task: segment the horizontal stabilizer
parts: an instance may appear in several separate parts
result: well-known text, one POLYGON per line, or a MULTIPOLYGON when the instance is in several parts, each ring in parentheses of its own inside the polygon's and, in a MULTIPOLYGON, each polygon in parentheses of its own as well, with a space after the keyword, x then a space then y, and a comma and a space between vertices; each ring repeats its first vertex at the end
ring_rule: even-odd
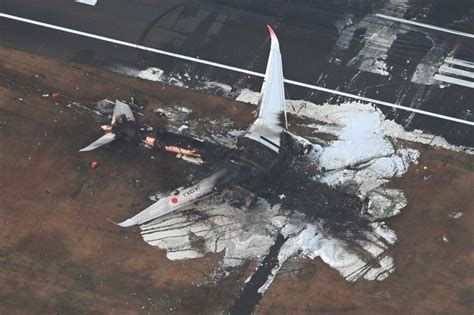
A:
POLYGON ((116 135, 113 133, 107 133, 89 145, 79 150, 79 152, 82 152, 91 151, 102 146, 112 142, 116 139, 116 135))
POLYGON ((115 122, 116 118, 122 115, 125 115, 128 121, 135 121, 134 115, 133 114, 130 108, 127 104, 122 102, 118 100, 116 100, 116 105, 115 105, 111 124, 113 125, 115 122))

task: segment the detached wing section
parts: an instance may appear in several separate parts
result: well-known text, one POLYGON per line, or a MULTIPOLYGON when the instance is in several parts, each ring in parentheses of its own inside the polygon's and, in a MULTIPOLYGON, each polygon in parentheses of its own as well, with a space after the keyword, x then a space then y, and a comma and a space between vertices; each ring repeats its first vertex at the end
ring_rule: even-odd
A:
POLYGON ((282 60, 278 40, 271 27, 267 25, 271 38, 271 47, 268 61, 264 80, 261 91, 258 117, 250 127, 246 136, 266 146, 272 150, 278 153, 280 148, 280 135, 287 126, 285 105, 284 82, 282 66, 282 60))
POLYGON ((227 169, 223 169, 213 174, 208 177, 201 180, 195 184, 185 188, 180 188, 168 196, 161 199, 131 218, 117 224, 122 227, 129 227, 135 225, 144 223, 152 220, 189 205, 201 198, 213 192, 214 188, 227 173, 227 169))

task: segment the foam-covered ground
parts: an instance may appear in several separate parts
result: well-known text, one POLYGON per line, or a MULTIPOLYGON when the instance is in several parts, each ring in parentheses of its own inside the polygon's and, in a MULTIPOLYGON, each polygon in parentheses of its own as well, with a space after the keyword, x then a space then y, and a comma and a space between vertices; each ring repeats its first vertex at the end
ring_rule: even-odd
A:
MULTIPOLYGON (((230 205, 226 196, 215 196, 207 201, 201 202, 191 209, 175 213, 141 226, 144 240, 150 244, 166 250, 169 259, 186 259, 200 257, 209 252, 224 252, 223 267, 235 266, 248 259, 260 261, 274 241, 279 231, 288 237, 278 256, 279 264, 261 291, 265 292, 278 270, 288 258, 298 255, 312 259, 320 257, 350 282, 362 277, 371 280, 384 280, 395 268, 392 258, 386 253, 386 249, 397 240, 396 233, 382 221, 397 214, 406 206, 406 199, 402 190, 387 188, 386 184, 405 173, 411 165, 416 164, 419 157, 419 151, 397 142, 393 130, 404 130, 392 122, 385 121, 383 114, 373 106, 359 103, 345 103, 338 105, 318 105, 301 101, 288 101, 289 113, 313 120, 309 127, 316 133, 330 134, 333 138, 313 145, 313 150, 305 156, 309 167, 313 167, 318 175, 312 180, 343 189, 348 185, 356 185, 359 198, 369 201, 367 209, 359 209, 360 216, 372 221, 364 231, 364 237, 355 240, 355 245, 326 233, 320 221, 310 220, 296 209, 286 209, 260 199, 255 209, 249 211, 230 205), (358 245, 362 251, 354 250, 358 245)), ((237 98, 252 102, 254 94, 247 92, 237 98)), ((403 132, 404 138, 415 138, 416 134, 406 137, 411 133, 403 132)), ((294 136, 297 141, 306 142, 304 138, 294 136)), ((287 198, 283 192, 281 198, 287 198)), ((234 133, 226 136, 232 138, 234 133)))

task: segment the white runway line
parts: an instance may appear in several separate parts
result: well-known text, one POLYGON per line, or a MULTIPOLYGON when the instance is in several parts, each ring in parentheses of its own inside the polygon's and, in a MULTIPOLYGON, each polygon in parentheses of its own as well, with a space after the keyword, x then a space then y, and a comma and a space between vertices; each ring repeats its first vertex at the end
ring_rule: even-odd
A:
POLYGON ((446 57, 445 60, 446 63, 452 64, 468 68, 470 68, 474 69, 474 63, 472 62, 467 61, 453 58, 451 57, 446 57))
POLYGON ((470 88, 474 88, 474 82, 470 81, 468 81, 440 74, 436 74, 434 77, 435 80, 442 81, 448 83, 454 84, 470 88))
POLYGON ((470 80, 474 78, 474 63, 468 61, 457 59, 450 57, 445 57, 445 63, 439 69, 437 74, 435 74, 434 79, 439 81, 462 86, 470 88, 474 88, 474 81, 470 80), (462 66, 464 69, 457 68, 462 66), (471 71, 466 69, 473 69, 471 71))
MULTIPOLYGON (((260 77, 264 77, 264 74, 248 70, 196 58, 169 52, 162 50, 144 46, 89 33, 63 27, 46 23, 24 18, 2 13, 0 13, 0 17, 40 26, 61 31, 86 37, 100 40, 120 45, 160 54, 180 59, 208 65, 237 72, 260 77)), ((286 83, 311 89, 346 97, 393 108, 425 115, 472 126, 474 126, 474 122, 421 110, 387 102, 360 96, 326 88, 325 88, 292 80, 284 79, 286 83)))
POLYGON ((389 16, 382 14, 376 14, 376 16, 389 20, 395 21, 401 23, 413 25, 418 26, 424 28, 430 29, 443 32, 461 36, 474 39, 474 34, 458 31, 446 28, 435 26, 429 24, 413 21, 400 18, 396 17, 389 16))
POLYGON ((444 73, 457 75, 460 76, 474 79, 474 72, 472 72, 456 68, 453 68, 446 65, 442 65, 439 69, 439 71, 444 73))

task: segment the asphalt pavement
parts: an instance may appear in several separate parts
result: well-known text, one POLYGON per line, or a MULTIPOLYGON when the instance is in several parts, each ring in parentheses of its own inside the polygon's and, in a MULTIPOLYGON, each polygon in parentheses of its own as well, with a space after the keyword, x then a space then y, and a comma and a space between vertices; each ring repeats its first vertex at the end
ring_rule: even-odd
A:
MULTIPOLYGON (((401 1, 320 1, 240 1, 232 0, 210 1, 154 1, 98 0, 95 6, 68 1, 54 1, 2 0, 0 4, 0 12, 130 42, 259 72, 264 72, 268 51, 269 39, 264 25, 272 24, 280 40, 286 78, 467 120, 473 121, 474 89, 469 87, 474 69, 469 67, 469 63, 474 61, 474 39, 379 18, 376 13, 408 19, 469 33, 474 31, 474 2, 466 0, 451 1, 447 4, 432 0, 401 1), (452 59, 459 61, 465 65, 452 65, 452 59)), ((244 87, 259 90, 262 80, 226 70, 197 64, 41 27, 0 18, 0 43, 9 46, 35 53, 102 67, 121 65, 142 69, 153 67, 163 69, 166 73, 187 74, 192 78, 221 82, 231 86, 235 92, 244 87)), ((381 108, 388 116, 410 129, 420 129, 446 138, 450 143, 474 146, 474 127, 439 119, 388 108, 381 108)), ((288 99, 304 99, 317 103, 328 102, 334 104, 347 100, 342 97, 294 86, 286 85, 288 99)))

